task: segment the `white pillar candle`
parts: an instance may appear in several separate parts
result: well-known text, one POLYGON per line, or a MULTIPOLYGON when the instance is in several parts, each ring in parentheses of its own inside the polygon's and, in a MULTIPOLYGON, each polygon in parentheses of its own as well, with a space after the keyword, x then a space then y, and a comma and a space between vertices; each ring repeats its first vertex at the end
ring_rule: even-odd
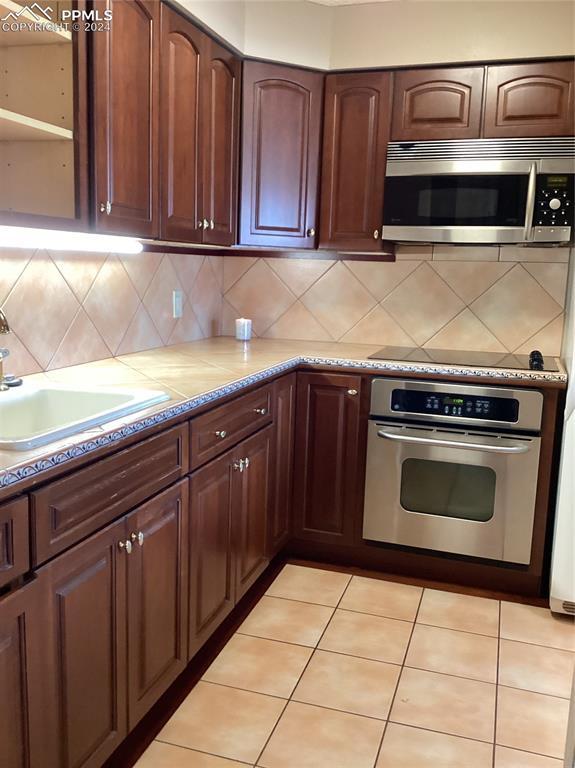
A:
POLYGON ((235 320, 236 335, 235 335, 237 340, 248 341, 251 339, 252 331, 252 320, 245 318, 239 318, 235 320))

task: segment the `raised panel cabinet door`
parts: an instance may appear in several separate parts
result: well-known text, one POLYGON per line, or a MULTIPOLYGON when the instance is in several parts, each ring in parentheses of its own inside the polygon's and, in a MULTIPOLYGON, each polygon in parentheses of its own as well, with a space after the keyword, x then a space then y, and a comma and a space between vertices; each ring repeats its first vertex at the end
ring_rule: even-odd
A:
POLYGON ((162 4, 161 11, 161 69, 160 102, 162 118, 160 122, 161 216, 161 235, 163 239, 191 242, 201 242, 203 229, 202 215, 202 180, 201 165, 202 161, 200 116, 201 110, 201 73, 204 50, 207 38, 199 29, 167 6, 162 4))
POLYGON ((289 538, 292 501, 295 423, 296 393, 296 374, 292 373, 277 379, 273 385, 274 412, 273 451, 271 469, 272 481, 271 492, 272 496, 268 521, 268 553, 270 558, 277 554, 289 538))
POLYGON ((128 694, 129 730, 133 727, 167 689, 187 665, 188 619, 188 565, 189 561, 188 500, 188 480, 184 480, 135 510, 127 519, 128 538, 132 544, 132 552, 128 558, 128 589, 127 596, 128 626, 128 694))
POLYGON ((465 67, 398 71, 394 75, 394 87, 391 141, 420 141, 445 139, 478 138, 480 133, 484 72, 484 67, 465 67))
POLYGON ((366 250, 378 251, 382 249, 381 230, 383 218, 383 199, 387 150, 391 112, 391 75, 386 72, 328 75, 326 81, 321 202, 320 247, 366 250))
POLYGON ((93 68, 95 221, 98 230, 147 237, 157 237, 159 232, 158 205, 159 201, 158 146, 159 112, 159 25, 160 3, 153 0, 101 0, 95 4, 100 11, 111 10, 113 15, 110 30, 93 35, 93 68))
POLYGON ((295 457, 294 500, 294 536, 324 542, 352 543, 354 527, 360 495, 360 405, 362 380, 360 376, 339 374, 298 373, 295 457))
POLYGON ((48 757, 43 765, 61 768, 99 768, 127 735, 126 628, 126 570, 128 557, 125 520, 121 520, 61 555, 38 572, 47 580, 47 603, 49 616, 43 635, 49 654, 50 685, 48 693, 53 730, 57 743, 56 753, 48 757))
POLYGON ((235 549, 236 577, 236 603, 243 596, 270 562, 267 552, 267 523, 270 511, 270 500, 271 460, 273 428, 269 427, 236 446, 232 491, 232 526, 235 549))
POLYGON ((193 656, 232 610, 234 606, 234 571, 231 522, 231 478, 233 458, 230 451, 195 472, 190 479, 190 572, 189 659, 193 656))
POLYGON ((305 248, 313 248, 316 242, 319 157, 324 75, 274 64, 249 61, 243 66, 242 153, 242 168, 240 210, 240 243, 244 245, 258 245, 305 248))
POLYGON ((533 137, 573 135, 575 131, 574 82, 575 67, 572 61, 509 65, 496 65, 487 67, 487 84, 484 126, 484 137, 533 137))
POLYGON ((227 246, 235 244, 237 239, 237 205, 239 158, 238 159, 241 78, 241 62, 239 58, 211 39, 207 39, 202 79, 203 169, 203 215, 208 223, 203 232, 203 243, 227 246))
POLYGON ((43 768, 59 765, 48 761, 46 756, 54 753, 53 733, 50 728, 49 709, 53 703, 46 698, 45 676, 48 660, 44 640, 43 609, 44 603, 40 580, 36 580, 0 599, 0 765, 4 768, 43 768))

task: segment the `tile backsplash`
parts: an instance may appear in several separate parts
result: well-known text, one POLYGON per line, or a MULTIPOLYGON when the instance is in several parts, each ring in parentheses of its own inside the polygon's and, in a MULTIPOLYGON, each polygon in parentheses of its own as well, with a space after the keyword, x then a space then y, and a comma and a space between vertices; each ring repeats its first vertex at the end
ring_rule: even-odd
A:
POLYGON ((222 328, 224 334, 233 334, 233 319, 239 315, 253 317, 255 333, 262 337, 336 341, 374 344, 525 353, 537 347, 547 354, 560 354, 569 256, 569 248, 555 248, 420 246, 400 246, 395 263, 306 259, 277 259, 237 258, 224 260, 224 294, 222 328))
POLYGON ((6 363, 6 371, 22 375, 211 336, 234 334, 234 319, 240 315, 253 318, 255 334, 262 337, 495 351, 529 351, 535 347, 548 354, 559 354, 563 328, 569 249, 498 247, 401 246, 395 263, 297 258, 219 257, 185 254, 142 253, 135 256, 13 250, 0 250, 0 300, 13 331, 0 342, 12 352, 6 363), (181 289, 184 294, 183 318, 172 318, 172 290, 181 289))
POLYGON ((2 249, 0 253, 0 300, 13 332, 0 338, 0 344, 11 351, 5 365, 6 372, 22 375, 92 361, 126 353, 219 335, 221 322, 223 267, 222 258, 184 254, 173 255, 146 252, 136 255, 127 255, 14 250, 2 249), (176 321, 172 316, 172 292, 180 288, 184 293, 183 316, 176 321))

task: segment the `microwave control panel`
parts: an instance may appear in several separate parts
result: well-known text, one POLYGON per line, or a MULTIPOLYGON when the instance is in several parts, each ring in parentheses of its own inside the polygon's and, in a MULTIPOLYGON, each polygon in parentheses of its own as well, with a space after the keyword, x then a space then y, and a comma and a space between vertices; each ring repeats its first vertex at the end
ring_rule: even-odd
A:
POLYGON ((391 397, 391 408, 392 412, 453 417, 464 417, 468 419, 479 419, 485 421, 516 423, 518 419, 519 403, 515 398, 502 398, 493 396, 446 393, 431 391, 400 389, 393 389, 391 397))
POLYGON ((574 174, 538 174, 537 178, 536 197, 533 225, 548 227, 574 227, 575 194, 574 186, 575 178, 574 174))

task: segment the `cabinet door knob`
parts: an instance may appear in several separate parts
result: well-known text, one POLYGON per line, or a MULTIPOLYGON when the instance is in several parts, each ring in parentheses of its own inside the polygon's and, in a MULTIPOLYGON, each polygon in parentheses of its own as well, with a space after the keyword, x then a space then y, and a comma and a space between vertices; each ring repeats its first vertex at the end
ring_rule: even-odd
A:
POLYGON ((247 456, 244 460, 244 469, 246 470, 249 468, 250 464, 250 460, 247 456))
POLYGON ((227 436, 227 432, 224 430, 219 430, 215 432, 216 437, 220 438, 218 439, 223 439, 227 436))
POLYGON ((141 531, 137 533, 133 532, 130 537, 132 542, 137 542, 141 548, 142 545, 143 547, 144 539, 144 535, 141 531))
POLYGON ((205 217, 203 220, 203 229, 205 230, 209 228, 210 228, 210 223, 205 217))
POLYGON ((209 221, 209 226, 210 230, 213 230, 215 226, 214 221, 215 220, 211 219, 209 221))
POLYGON ((125 550, 127 554, 131 554, 132 550, 132 544, 130 540, 125 540, 127 541, 122 541, 118 542, 118 546, 121 551, 125 550))
POLYGON ((99 208, 101 213, 106 213, 106 215, 111 215, 112 205, 110 201, 105 201, 107 202, 101 202, 99 208))
POLYGON ((241 459, 238 461, 234 461, 232 465, 234 471, 239 471, 240 473, 244 471, 244 461, 245 460, 241 459))
POLYGON ((306 232, 306 236, 310 238, 315 236, 316 233, 314 228, 312 227, 310 228, 308 228, 306 232))
POLYGON ((265 408, 255 408, 253 412, 259 415, 266 415, 267 411, 267 409, 265 408))
POLYGON ((377 229, 376 228, 373 232, 373 236, 374 240, 377 240, 379 237, 379 230, 377 229))
POLYGON ((201 220, 199 220, 197 224, 197 228, 201 230, 202 230, 204 226, 204 222, 201 220))
POLYGON ((348 389, 347 392, 348 395, 354 396, 358 394, 358 391, 355 389, 348 389))

